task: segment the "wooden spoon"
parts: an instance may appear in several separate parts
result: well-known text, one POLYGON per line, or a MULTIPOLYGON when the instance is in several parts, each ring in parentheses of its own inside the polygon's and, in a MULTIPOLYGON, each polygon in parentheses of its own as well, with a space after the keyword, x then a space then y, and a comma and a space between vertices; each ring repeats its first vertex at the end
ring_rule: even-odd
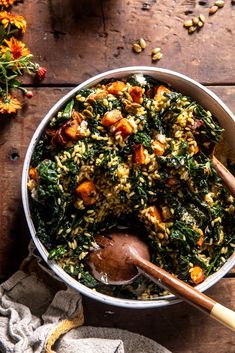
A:
POLYGON ((213 155, 212 156, 212 164, 217 173, 221 178, 223 180, 224 184, 228 189, 234 198, 235 196, 235 178, 231 172, 213 155))
POLYGON ((206 155, 210 156, 212 164, 212 165, 220 178, 221 178, 223 182, 225 187, 229 190, 233 197, 235 197, 235 176, 218 160, 215 156, 221 149, 222 147, 211 142, 209 146, 205 147, 206 155))
POLYGON ((131 283, 141 272, 162 287, 167 289, 172 293, 198 308, 231 329, 235 331, 235 312, 223 306, 199 291, 169 273, 161 268, 149 262, 150 258, 148 247, 143 241, 128 229, 124 230, 116 229, 107 236, 97 235, 96 240, 100 247, 89 255, 88 263, 95 278, 100 281, 106 284, 121 285, 131 283))

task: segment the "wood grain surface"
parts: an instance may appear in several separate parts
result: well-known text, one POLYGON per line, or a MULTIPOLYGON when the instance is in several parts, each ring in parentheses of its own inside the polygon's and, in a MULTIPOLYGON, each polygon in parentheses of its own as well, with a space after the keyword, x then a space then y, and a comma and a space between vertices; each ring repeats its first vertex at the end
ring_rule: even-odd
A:
MULTIPOLYGON (((83 299, 85 318, 85 325, 99 326, 101 322, 106 327, 116 327, 142 334, 157 341, 159 343, 166 347, 174 353, 234 353, 235 343, 235 335, 228 329, 222 326, 211 318, 185 303, 176 304, 168 307, 157 309, 138 310, 122 309, 100 303, 84 297, 83 299)), ((235 279, 223 279, 217 284, 206 292, 206 294, 222 304, 226 305, 230 308, 235 310, 235 299, 233 294, 235 290, 235 279)))
MULTIPOLYGON (((207 85, 235 112, 235 43, 234 39, 235 27, 235 7, 227 0, 225 6, 213 16, 208 17, 208 8, 211 1, 182 0, 176 1, 136 0, 26 0, 14 8, 14 12, 22 15, 27 19, 28 29, 24 38, 37 61, 48 69, 47 77, 40 87, 28 78, 24 81, 26 86, 32 89, 34 96, 30 101, 26 101, 21 112, 16 117, 0 119, 0 161, 1 165, 0 186, 0 281, 6 279, 16 270, 27 252, 27 245, 30 238, 24 218, 21 202, 20 189, 22 166, 27 146, 36 127, 53 104, 74 86, 95 74, 113 68, 135 65, 144 65, 168 68, 181 72, 207 85), (206 16, 206 25, 200 32, 189 35, 183 27, 184 20, 201 13, 206 16), (141 37, 147 41, 147 47, 139 56, 131 50, 132 43, 141 37), (156 64, 151 62, 150 52, 153 47, 162 47, 163 58, 156 64)), ((176 353, 233 353, 235 349, 234 335, 227 329, 221 326, 193 308, 184 303, 161 309, 130 310, 115 308, 84 298, 86 323, 90 325, 119 327, 143 334, 156 340, 176 353)), ((214 299, 235 310, 235 272, 234 270, 206 293, 214 299)))
POLYGON ((161 1, 153 0, 51 0, 28 0, 16 8, 15 12, 23 13, 28 23, 28 30, 25 35, 28 46, 40 61, 40 63, 48 68, 48 73, 44 84, 75 84, 99 72, 114 68, 133 65, 152 65, 172 69, 190 76, 195 79, 208 84, 235 83, 235 61, 233 60, 235 47, 234 35, 235 29, 235 6, 231 6, 231 1, 227 0, 226 5, 213 16, 208 17, 208 9, 211 1, 181 0, 174 1, 170 0, 161 1), (201 13, 206 16, 206 23, 200 32, 189 35, 183 27, 184 20, 201 13), (142 36, 147 42, 147 48, 140 54, 135 54, 131 49, 132 43, 142 36), (150 54, 154 47, 162 47, 163 57, 159 63, 152 64, 150 54))

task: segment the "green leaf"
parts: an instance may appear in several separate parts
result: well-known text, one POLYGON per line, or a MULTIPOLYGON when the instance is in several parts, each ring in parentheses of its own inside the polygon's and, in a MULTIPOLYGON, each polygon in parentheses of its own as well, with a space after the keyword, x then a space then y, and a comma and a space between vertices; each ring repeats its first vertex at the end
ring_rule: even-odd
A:
POLYGON ((64 119, 70 119, 72 112, 72 111, 74 104, 74 100, 71 100, 66 106, 64 110, 62 115, 64 119))
POLYGON ((11 50, 7 50, 6 53, 6 60, 9 61, 11 60, 12 56, 11 52, 9 51, 11 50))
POLYGON ((6 69, 5 68, 3 65, 0 65, 0 70, 1 70, 4 77, 6 77, 7 73, 6 69))
POLYGON ((50 160, 44 160, 39 164, 38 168, 39 178, 39 182, 37 188, 38 199, 40 202, 44 202, 50 198, 52 198, 56 200, 58 196, 61 192, 58 186, 59 185, 59 181, 57 173, 57 169, 56 163, 50 160))
MULTIPOLYGON (((21 82, 15 79, 12 79, 9 83, 9 85, 13 88, 17 88, 21 86, 21 82)), ((17 78, 17 75, 16 76, 17 78)))
POLYGON ((150 135, 147 134, 147 133, 140 131, 135 134, 133 138, 135 143, 140 143, 145 147, 151 147, 151 139, 150 135))
POLYGON ((64 122, 70 119, 71 117, 72 111, 74 104, 74 100, 71 100, 65 107, 65 108, 61 115, 56 118, 56 119, 51 121, 50 126, 54 127, 55 126, 59 126, 64 122))
POLYGON ((58 247, 53 249, 49 252, 49 255, 48 257, 51 261, 52 259, 57 260, 64 256, 66 254, 67 250, 66 246, 64 246, 58 245, 60 246, 56 246, 58 247))
POLYGON ((10 76, 6 76, 6 78, 9 82, 10 81, 16 78, 17 76, 17 74, 14 74, 10 76))

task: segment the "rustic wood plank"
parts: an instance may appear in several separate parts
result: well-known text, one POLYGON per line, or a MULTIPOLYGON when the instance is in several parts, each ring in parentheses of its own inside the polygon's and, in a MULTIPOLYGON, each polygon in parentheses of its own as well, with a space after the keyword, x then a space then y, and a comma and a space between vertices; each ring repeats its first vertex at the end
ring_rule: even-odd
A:
MULTIPOLYGON (((167 307, 158 309, 138 310, 124 309, 106 305, 84 297, 83 300, 86 325, 100 326, 101 322, 104 327, 112 327, 124 329, 144 335, 155 340, 175 353, 202 353, 206 352, 210 353, 214 352, 219 353, 234 353, 235 341, 235 335, 229 330, 199 311, 185 303, 182 303, 167 307)), ((235 310, 235 298, 232 294, 235 290, 235 279, 223 279, 206 292, 211 297, 230 308, 235 310)))
POLYGON ((25 41, 37 60, 49 70, 45 83, 58 84, 78 83, 97 73, 114 68, 133 65, 142 65, 157 66, 172 69, 188 75, 195 79, 205 83, 235 83, 235 70, 234 51, 235 47, 233 36, 235 29, 235 6, 231 6, 231 1, 227 1, 224 8, 220 10, 213 16, 208 17, 209 1, 182 0, 178 1, 134 0, 129 1, 82 0, 78 1, 68 0, 38 1, 28 0, 14 8, 14 12, 24 15, 28 23, 28 30, 25 35, 25 41), (206 17, 206 24, 200 32, 189 35, 183 27, 184 20, 202 12, 206 17), (145 38, 148 45, 144 52, 138 55, 131 51, 132 42, 141 37, 145 38), (151 51, 155 47, 161 47, 164 55, 159 63, 153 64, 150 57, 151 51))
POLYGON ((27 252, 27 244, 29 240, 28 232, 22 209, 20 191, 21 174, 24 157, 28 144, 36 127, 42 118, 53 104, 67 91, 63 89, 38 89, 34 89, 34 97, 27 106, 27 100, 20 114, 13 118, 0 119, 0 144, 1 182, 0 205, 0 225, 1 229, 0 234, 0 278, 6 278, 16 270, 27 252))
MULTIPOLYGON (((36 127, 47 112, 56 101, 70 90, 67 88, 40 88, 33 89, 34 97, 30 100, 29 105, 25 104, 22 111, 14 118, 0 119, 0 157, 1 169, 0 220, 1 233, 0 240, 0 278, 6 278, 18 268, 20 262, 27 252, 27 242, 29 238, 27 228, 25 223, 21 204, 20 187, 21 174, 24 157, 28 144, 36 127)), ((213 87, 212 90, 222 98, 227 103, 231 110, 235 112, 235 101, 233 98, 235 94, 235 86, 231 87, 213 87)))

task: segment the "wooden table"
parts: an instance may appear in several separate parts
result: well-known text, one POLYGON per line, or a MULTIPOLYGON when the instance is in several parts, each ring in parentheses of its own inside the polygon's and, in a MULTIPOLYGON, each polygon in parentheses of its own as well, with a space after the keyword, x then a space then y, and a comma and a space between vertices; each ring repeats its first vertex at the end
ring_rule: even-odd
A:
MULTIPOLYGON (((27 77, 24 82, 34 92, 34 97, 30 102, 26 102, 21 112, 14 118, 0 118, 0 141, 1 180, 0 205, 1 210, 0 261, 0 280, 6 279, 16 270, 27 251, 27 244, 30 237, 26 226, 22 209, 20 193, 21 170, 27 146, 38 123, 53 104, 74 86, 93 75, 108 69, 132 65, 150 65, 173 69, 190 76, 209 87, 235 112, 235 43, 234 39, 235 29, 235 7, 227 0, 225 7, 212 16, 208 17, 209 1, 181 0, 177 1, 135 0, 26 0, 14 8, 14 12, 23 15, 28 23, 28 30, 24 38, 37 61, 48 69, 47 77, 40 86, 35 86, 27 77), (189 35, 183 27, 184 20, 192 14, 199 15, 201 12, 208 18, 205 26, 200 32, 189 35), (148 42, 147 48, 140 54, 133 53, 131 49, 132 42, 142 37, 148 42), (164 57, 156 64, 151 62, 150 52, 153 47, 161 47, 164 57)), ((235 339, 231 332, 184 303, 162 309, 148 310, 126 310, 107 306, 84 298, 86 324, 93 325, 119 327, 143 334, 156 340, 174 352, 197 353, 202 352, 231 353, 235 351, 235 339)), ((235 309, 235 275, 233 271, 207 292, 209 295, 228 307, 235 309)))

